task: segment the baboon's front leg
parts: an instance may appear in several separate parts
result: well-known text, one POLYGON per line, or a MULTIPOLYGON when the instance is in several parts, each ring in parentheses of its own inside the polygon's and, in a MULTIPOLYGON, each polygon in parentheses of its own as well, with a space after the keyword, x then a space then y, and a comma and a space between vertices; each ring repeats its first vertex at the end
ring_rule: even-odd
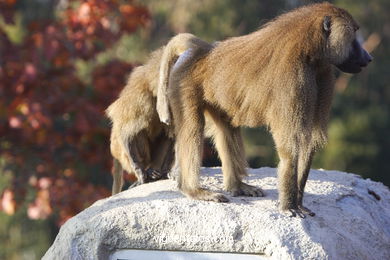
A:
POLYGON ((112 191, 112 195, 114 195, 120 192, 121 192, 123 185, 123 169, 120 163, 117 159, 114 158, 113 161, 113 166, 112 170, 113 180, 112 191))
POLYGON ((174 158, 173 143, 173 139, 169 138, 163 134, 157 142, 153 143, 152 148, 153 149, 152 154, 151 163, 147 172, 148 180, 155 181, 161 179, 167 179, 167 175, 172 166, 174 158))
POLYGON ((146 175, 147 177, 146 182, 152 182, 168 178, 168 173, 172 166, 174 158, 173 144, 173 140, 168 138, 164 138, 158 145, 155 149, 159 149, 153 153, 152 160, 150 166, 146 171, 146 175))
POLYGON ((298 208, 297 196, 298 192, 298 187, 297 183, 298 179, 297 172, 297 164, 298 158, 291 150, 278 146, 278 153, 280 160, 278 168, 278 185, 280 208, 283 212, 291 212, 292 216, 298 215, 302 217, 302 214, 298 208))
POLYGON ((168 139, 167 141, 169 145, 164 158, 163 162, 161 166, 161 170, 168 179, 168 175, 174 165, 175 156, 174 145, 174 139, 168 139))
POLYGON ((217 150, 222 163, 222 168, 224 179, 224 189, 232 193, 233 196, 248 196, 257 197, 264 196, 263 191, 259 188, 247 184, 242 181, 242 178, 247 175, 246 173, 245 166, 247 165, 245 157, 245 153, 243 145, 241 133, 239 128, 234 128, 228 123, 222 120, 217 116, 213 116, 215 126, 212 132, 214 136, 214 139, 217 150))
POLYGON ((303 206, 302 201, 303 203, 303 198, 304 190, 309 173, 312 160, 314 153, 314 151, 306 149, 301 149, 300 154, 299 152, 298 169, 298 195, 297 199, 298 207, 304 214, 307 214, 311 216, 315 216, 315 213, 313 212, 309 209, 303 206))
POLYGON ((131 187, 137 186, 142 184, 147 181, 147 174, 145 169, 151 160, 149 145, 149 143, 146 138, 144 133, 141 132, 135 137, 133 139, 129 144, 129 155, 127 158, 130 166, 133 170, 136 176, 137 176, 137 180, 131 187))

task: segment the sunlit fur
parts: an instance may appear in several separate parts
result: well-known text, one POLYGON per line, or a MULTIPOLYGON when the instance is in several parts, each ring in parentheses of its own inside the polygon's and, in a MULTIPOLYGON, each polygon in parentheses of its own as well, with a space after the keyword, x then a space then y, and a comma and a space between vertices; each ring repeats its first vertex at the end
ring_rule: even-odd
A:
MULTIPOLYGON (((156 108, 156 96, 160 93, 164 93, 165 86, 163 85, 168 83, 168 77, 170 69, 180 54, 188 48, 210 51, 211 45, 202 41, 190 34, 179 34, 170 41, 165 48, 161 48, 153 52, 145 65, 135 68, 131 74, 126 85, 120 94, 119 98, 107 108, 106 113, 112 122, 111 141, 110 147, 112 155, 114 159, 113 174, 114 183, 113 184, 112 195, 121 191, 123 184, 123 180, 122 175, 123 169, 130 173, 134 173, 137 177, 139 182, 143 183, 145 176, 145 169, 150 168, 160 171, 165 171, 169 170, 174 159, 174 153, 173 149, 174 139, 171 135, 170 127, 160 121, 156 108), (163 91, 158 91, 159 86, 163 91), (162 74, 160 77, 160 69, 162 74)), ((164 108, 168 109, 165 96, 160 99, 160 106, 164 108)))
MULTIPOLYGON (((345 60, 350 50, 356 24, 347 12, 328 3, 321 3, 300 8, 284 14, 266 24, 257 31, 245 36, 231 38, 221 42, 206 56, 195 62, 188 61, 172 71, 170 79, 169 98, 173 115, 177 144, 177 150, 182 170, 181 189, 187 195, 196 199, 216 200, 215 197, 221 198, 222 195, 204 191, 199 186, 198 179, 205 112, 212 115, 219 125, 219 136, 216 140, 219 155, 223 158, 242 158, 242 154, 237 154, 241 141, 236 129, 241 126, 255 127, 266 125, 272 133, 280 160, 278 173, 279 179, 280 209, 300 213, 314 214, 302 205, 303 192, 314 151, 325 144, 327 138, 326 130, 333 92, 334 83, 333 66, 345 60), (330 16, 331 28, 329 32, 324 29, 324 16, 330 16)), ((236 194, 253 195, 256 188, 242 183, 242 177, 245 173, 245 165, 242 159, 232 164, 222 163, 225 181, 225 189, 236 194)))
POLYGON ((334 18, 332 22, 331 30, 331 34, 329 36, 329 43, 327 47, 328 53, 330 57, 330 62, 335 65, 342 63, 348 56, 351 50, 351 44, 345 44, 350 43, 356 38, 355 32, 358 28, 357 24, 349 14, 342 9, 337 9, 339 16, 334 18))

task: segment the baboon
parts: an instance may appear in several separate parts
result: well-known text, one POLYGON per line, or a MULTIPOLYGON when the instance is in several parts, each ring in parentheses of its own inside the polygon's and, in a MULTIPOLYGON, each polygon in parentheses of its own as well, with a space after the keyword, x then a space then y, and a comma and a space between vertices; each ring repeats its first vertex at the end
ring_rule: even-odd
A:
POLYGON ((231 38, 221 42, 206 55, 195 62, 188 60, 177 66, 171 71, 168 90, 168 99, 172 110, 178 156, 181 168, 180 189, 186 195, 195 199, 218 201, 228 201, 222 194, 210 192, 200 187, 198 179, 200 167, 201 149, 204 127, 204 113, 210 114, 217 125, 215 136, 217 150, 222 160, 222 168, 224 179, 224 189, 236 195, 261 195, 257 188, 246 184, 241 180, 246 174, 243 161, 234 158, 241 158, 241 138, 238 130, 239 126, 255 127, 266 125, 272 134, 280 161, 278 168, 278 183, 280 210, 295 216, 315 215, 312 211, 302 205, 304 190, 314 152, 325 144, 327 137, 326 131, 334 86, 333 66, 337 67, 344 72, 357 73, 373 59, 363 48, 355 38, 355 32, 360 28, 348 12, 329 3, 320 3, 299 8, 281 15, 251 34, 231 38))
MULTIPOLYGON (((112 195, 121 191, 123 184, 123 169, 130 173, 135 173, 137 181, 133 186, 157 180, 162 178, 166 178, 167 172, 171 169, 174 158, 174 149, 173 151, 174 138, 170 132, 170 127, 160 121, 156 108, 156 98, 158 92, 157 88, 159 80, 162 80, 161 88, 166 89, 167 79, 171 68, 178 57, 187 49, 191 49, 193 53, 197 55, 200 53, 209 51, 212 46, 191 34, 185 33, 174 36, 164 49, 163 47, 153 52, 145 65, 137 67, 130 75, 127 84, 120 94, 118 99, 109 106, 106 112, 112 123, 110 150, 113 157, 113 182, 112 195), (162 76, 160 78, 160 68, 162 76)), ((167 100, 159 100, 162 107, 169 107, 163 103, 167 100)))

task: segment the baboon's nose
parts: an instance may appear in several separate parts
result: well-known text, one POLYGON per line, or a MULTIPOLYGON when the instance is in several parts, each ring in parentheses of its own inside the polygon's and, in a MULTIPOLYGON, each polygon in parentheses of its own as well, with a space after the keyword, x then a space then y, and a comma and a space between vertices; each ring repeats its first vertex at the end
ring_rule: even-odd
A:
POLYGON ((370 54, 365 51, 364 54, 363 58, 360 63, 359 66, 362 67, 366 67, 373 59, 373 58, 370 54))
POLYGON ((373 59, 373 58, 369 53, 365 51, 365 55, 364 56, 366 57, 364 57, 367 63, 367 64, 371 62, 373 59))
POLYGON ((368 63, 370 63, 373 59, 373 58, 369 53, 368 55, 368 63))

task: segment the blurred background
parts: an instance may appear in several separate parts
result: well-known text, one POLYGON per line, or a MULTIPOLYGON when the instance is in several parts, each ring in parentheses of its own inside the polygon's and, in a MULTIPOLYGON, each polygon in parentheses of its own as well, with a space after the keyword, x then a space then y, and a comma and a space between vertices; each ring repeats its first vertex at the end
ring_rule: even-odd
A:
MULTIPOLYGON (((142 1, 98 0, 0 0, 0 242, 0 259, 40 259, 54 239, 61 225, 68 219, 101 198, 109 196, 111 185, 109 140, 110 126, 102 111, 117 97, 133 67, 143 63, 151 51, 165 44, 171 36, 181 32, 190 32, 210 42, 251 32, 277 15, 296 7, 316 1, 282 0, 146 0, 142 1)), ((316 155, 313 167, 351 172, 390 185, 390 70, 390 0, 339 0, 331 2, 348 10, 360 24, 360 35, 365 41, 365 47, 374 57, 374 62, 360 74, 354 76, 337 72, 336 92, 329 129, 329 145, 316 155)), ((265 129, 243 129, 248 162, 251 167, 277 166, 278 161, 272 139, 265 129)), ((215 166, 220 164, 214 151, 209 144, 205 146, 204 166, 215 166)))

